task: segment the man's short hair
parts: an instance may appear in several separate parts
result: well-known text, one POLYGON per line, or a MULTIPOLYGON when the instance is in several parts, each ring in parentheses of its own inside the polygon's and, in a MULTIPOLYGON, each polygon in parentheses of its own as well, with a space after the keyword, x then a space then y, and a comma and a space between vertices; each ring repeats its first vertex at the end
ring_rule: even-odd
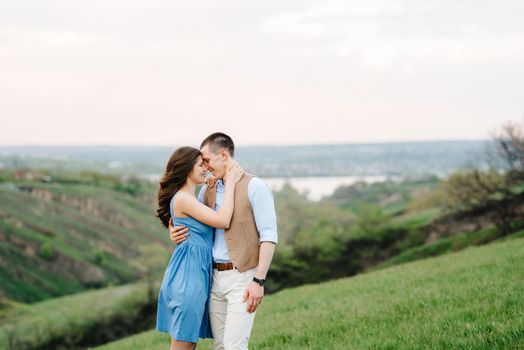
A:
POLYGON ((234 154, 235 148, 232 138, 225 134, 220 132, 217 132, 210 135, 203 140, 200 146, 200 150, 201 149, 208 144, 210 148, 214 154, 218 154, 222 148, 226 148, 229 152, 230 156, 234 158, 234 154))

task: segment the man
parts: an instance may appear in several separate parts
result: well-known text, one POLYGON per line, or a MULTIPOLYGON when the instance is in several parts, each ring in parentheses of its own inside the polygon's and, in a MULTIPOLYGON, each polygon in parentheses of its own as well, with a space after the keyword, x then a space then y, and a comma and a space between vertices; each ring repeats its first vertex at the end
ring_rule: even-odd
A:
MULTIPOLYGON (((215 341, 215 349, 236 350, 247 349, 256 311, 264 295, 264 284, 277 241, 277 225, 273 194, 270 187, 257 177, 246 173, 236 185, 234 210, 229 229, 216 229, 213 248, 213 281, 210 304, 210 314, 211 326, 215 341)), ((212 133, 201 143, 200 149, 204 163, 217 181, 203 186, 198 197, 201 202, 216 210, 221 207, 224 191, 224 179, 227 169, 235 163, 233 141, 228 135, 221 133, 212 133)), ((175 228, 170 224, 171 239, 178 244, 187 239, 188 229, 182 226, 175 228)))

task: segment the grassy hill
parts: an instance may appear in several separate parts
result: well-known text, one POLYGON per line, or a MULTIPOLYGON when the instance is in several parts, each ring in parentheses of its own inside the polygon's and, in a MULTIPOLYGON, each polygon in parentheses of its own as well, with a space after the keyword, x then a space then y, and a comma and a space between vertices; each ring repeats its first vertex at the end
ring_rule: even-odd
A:
MULTIPOLYGON (((399 265, 368 273, 315 285, 309 285, 282 291, 266 297, 258 313, 251 341, 250 349, 520 349, 524 347, 524 297, 524 239, 521 234, 480 247, 470 247, 460 252, 399 265)), ((98 350, 133 349, 166 350, 170 341, 169 335, 159 333, 153 330, 96 348, 98 350)), ((212 349, 211 341, 200 342, 199 349, 212 349)))
POLYGON ((148 272, 143 270, 146 266, 156 267, 160 272, 168 260, 173 247, 166 232, 154 216, 152 201, 155 188, 131 194, 119 187, 77 183, 46 183, 34 181, 19 181, 0 184, 0 293, 9 299, 25 302, 33 302, 84 290, 133 281, 148 272))
MULTIPOLYGON (((38 172, 13 173, 0 182, 0 282, 0 302, 2 295, 9 299, 22 302, 34 302, 95 288, 132 282, 144 275, 161 274, 173 248, 172 243, 154 215, 154 186, 144 181, 130 183, 121 178, 96 173, 38 172), (33 180, 25 179, 29 175, 33 180)), ((286 192, 276 194, 280 219, 279 232, 281 240, 280 249, 300 231, 301 236, 294 240, 319 243, 307 236, 310 229, 319 225, 329 230, 333 227, 346 229, 353 215, 348 209, 338 209, 324 203, 322 211, 317 203, 310 202, 300 196, 286 199, 286 192), (331 226, 326 224, 326 217, 331 226)), ((271 283, 273 287, 282 287, 284 281, 292 282, 288 277, 279 282, 271 283)), ((386 196, 399 189, 389 187, 386 196)), ((345 276, 350 272, 341 271, 345 276)), ((276 269, 274 275, 279 276, 276 269)))
POLYGON ((137 332, 149 329, 155 318, 157 287, 151 296, 146 283, 139 283, 103 288, 50 299, 28 305, 11 301, 0 309, 0 349, 13 350, 42 349, 85 349, 88 345, 97 344, 103 344, 111 340, 118 339, 137 332))
MULTIPOLYGON (((132 282, 145 275, 161 276, 174 245, 154 215, 154 186, 144 181, 131 182, 123 178, 95 173, 76 173, 40 171, 32 172, 17 171, 6 174, 0 182, 0 284, 0 303, 2 295, 11 300, 29 303, 96 288, 132 282)), ((309 202, 294 190, 276 192, 276 201, 279 218, 280 251, 285 252, 287 246, 298 246, 297 242, 309 242, 306 248, 315 250, 317 245, 328 247, 324 242, 318 242, 318 227, 326 232, 325 238, 345 234, 363 236, 358 227, 351 227, 354 214, 348 209, 335 208, 333 204, 309 202)), ((397 192, 408 192, 420 187, 433 186, 435 179, 417 183, 377 185, 358 189, 363 197, 379 202, 397 192)), ((327 274, 318 278, 309 272, 305 272, 312 280, 300 278, 291 279, 279 274, 278 263, 281 256, 276 256, 273 276, 282 279, 272 283, 269 292, 285 287, 353 274, 363 269, 359 264, 357 269, 341 269, 340 274, 332 276, 327 274)), ((393 234, 401 238, 398 232, 414 231, 436 217, 436 212, 428 216, 424 212, 416 214, 425 216, 414 224, 396 224, 397 228, 393 234)), ((417 233, 409 235, 409 246, 422 243, 423 235, 417 233)), ((408 195, 404 194, 400 205, 405 205, 408 195)), ((372 250, 378 245, 376 241, 369 241, 372 250)), ((402 245, 390 254, 406 247, 402 245)))
MULTIPOLYGON (((94 173, 73 173, 19 172, 0 179, 0 347, 10 343, 10 349, 80 349, 101 344, 149 329, 154 323, 156 289, 173 248, 166 232, 154 217, 154 185, 143 181, 94 173), (142 277, 148 277, 148 288, 128 285, 142 277), (95 304, 104 308, 90 308, 95 304)), ((267 293, 290 287, 344 277, 372 269, 379 269, 488 243, 501 237, 500 232, 483 217, 450 218, 443 216, 439 207, 439 191, 433 191, 438 181, 434 178, 398 183, 391 182, 368 185, 360 183, 338 191, 339 196, 319 202, 310 202, 289 185, 275 194, 279 219, 279 246, 272 265, 267 293)), ((283 336, 267 331, 271 339, 253 337, 255 347, 280 347, 299 348, 308 344, 310 340, 299 346, 295 338, 305 334, 289 332, 283 336)), ((137 348, 149 348, 151 344, 165 345, 170 336, 150 332, 127 339, 137 348)), ((260 311, 263 326, 266 311, 288 291, 267 297, 267 307, 260 311)), ((312 305, 322 305, 328 294, 311 297, 312 305)), ((300 318, 309 305, 304 301, 297 311, 300 318)), ((336 291, 339 282, 324 285, 336 291)), ((290 296, 284 303, 301 299, 290 296)), ((523 237, 523 230, 511 237, 523 237)), ((426 288, 426 281, 413 281, 422 285, 426 288)), ((356 302, 342 298, 343 303, 356 302)), ((338 322, 346 322, 341 318, 334 318, 338 322)))

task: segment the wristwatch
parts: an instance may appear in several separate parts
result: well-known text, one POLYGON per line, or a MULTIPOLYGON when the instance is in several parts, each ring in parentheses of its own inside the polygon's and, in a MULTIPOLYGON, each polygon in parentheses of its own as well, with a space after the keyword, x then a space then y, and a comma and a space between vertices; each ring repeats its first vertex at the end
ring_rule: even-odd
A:
POLYGON ((257 283, 261 286, 263 286, 265 282, 265 279, 258 279, 257 277, 253 277, 253 281, 257 283))

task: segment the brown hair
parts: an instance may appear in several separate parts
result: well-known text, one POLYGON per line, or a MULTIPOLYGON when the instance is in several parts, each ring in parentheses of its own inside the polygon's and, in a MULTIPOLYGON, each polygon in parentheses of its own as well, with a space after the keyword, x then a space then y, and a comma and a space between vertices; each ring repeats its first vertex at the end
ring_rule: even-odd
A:
POLYGON ((235 147, 232 138, 225 134, 220 132, 217 132, 210 135, 203 140, 200 146, 200 149, 209 144, 210 148, 214 154, 218 154, 221 148, 226 148, 229 152, 230 156, 234 158, 235 147))
POLYGON ((175 194, 186 182, 188 176, 192 170, 198 158, 201 154, 199 150, 193 147, 185 146, 177 149, 171 156, 168 162, 163 176, 160 181, 160 186, 157 195, 158 205, 157 216, 165 227, 169 227, 169 220, 171 216, 170 209, 170 203, 172 198, 175 194))

